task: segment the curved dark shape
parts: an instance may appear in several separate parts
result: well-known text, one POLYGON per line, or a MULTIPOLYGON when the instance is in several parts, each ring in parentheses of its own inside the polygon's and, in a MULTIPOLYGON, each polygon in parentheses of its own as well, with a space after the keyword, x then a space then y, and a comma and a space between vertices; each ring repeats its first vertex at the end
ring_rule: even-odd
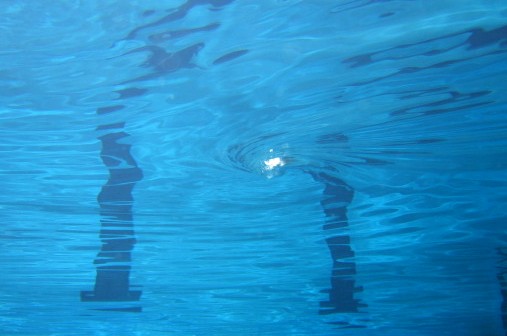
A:
POLYGON ((438 55, 452 51, 461 50, 464 46, 469 50, 485 49, 481 53, 473 54, 472 56, 450 59, 432 64, 421 66, 403 67, 401 62, 399 69, 393 69, 391 73, 359 82, 351 83, 350 86, 361 86, 376 83, 386 79, 397 77, 400 75, 411 74, 431 70, 445 68, 451 65, 474 61, 483 57, 494 55, 501 55, 507 53, 507 25, 487 31, 481 28, 476 28, 444 35, 413 43, 405 44, 357 55, 343 60, 342 63, 347 64, 349 68, 354 68, 366 66, 386 61, 395 62, 407 60, 420 56, 424 57, 438 55), (496 50, 488 50, 486 47, 494 45, 495 43, 500 47, 496 50), (436 48, 437 42, 445 47, 436 48), (460 41, 454 41, 460 39, 460 41))
MULTIPOLYGON (((131 145, 124 142, 130 135, 123 131, 124 123, 118 123, 98 126, 97 130, 107 132, 99 138, 102 144, 102 149, 100 155, 109 172, 109 179, 103 186, 97 198, 100 206, 101 223, 100 238, 102 242, 102 246, 94 262, 97 266, 95 285, 93 291, 81 291, 81 301, 138 301, 142 291, 130 290, 131 253, 136 241, 134 229, 132 210, 133 201, 132 192, 136 182, 142 179, 143 173, 130 153, 131 145)), ((97 109, 97 114, 103 114, 121 110, 122 106, 111 106, 97 109)), ((133 308, 113 308, 108 310, 129 311, 140 311, 139 307, 133 308)))
POLYGON ((169 53, 164 49, 158 46, 151 45, 135 49, 127 53, 128 54, 139 52, 148 52, 149 56, 146 62, 141 66, 152 68, 152 72, 142 76, 124 82, 123 84, 140 81, 143 81, 157 78, 163 75, 186 68, 193 68, 198 66, 193 62, 195 57, 200 51, 204 47, 204 43, 197 43, 188 47, 173 53, 169 53))
MULTIPOLYGON (((341 61, 351 68, 360 67, 387 60, 392 61, 402 60, 416 56, 422 56, 435 55, 448 52, 465 46, 469 49, 477 49, 486 47, 494 44, 498 44, 504 47, 507 40, 507 25, 487 31, 481 28, 471 29, 459 32, 452 33, 412 43, 404 44, 380 50, 354 56, 341 61), (449 38, 463 37, 463 41, 451 43, 447 43, 445 48, 435 49, 435 42, 444 42, 449 38), (413 53, 406 54, 412 48, 414 48, 413 53), (393 51, 399 51, 397 54, 393 51)), ((461 62, 469 59, 459 59, 454 62, 461 62)), ((420 69, 431 68, 435 66, 429 66, 422 68, 415 68, 420 69)))
POLYGON ((173 30, 169 30, 162 32, 150 35, 149 40, 154 43, 162 43, 172 39, 176 39, 180 38, 196 33, 200 32, 211 31, 216 29, 221 25, 218 23, 213 23, 208 25, 200 27, 187 29, 173 30))
POLYGON ((467 42, 469 49, 473 49, 482 48, 496 43, 505 44, 507 41, 507 25, 506 25, 487 31, 483 30, 485 29, 480 28, 472 30, 470 36, 467 40, 467 42))
POLYGON ((148 28, 155 27, 167 24, 171 22, 177 21, 185 17, 192 8, 199 6, 208 5, 212 6, 212 9, 218 10, 218 9, 233 2, 235 0, 189 0, 177 8, 169 11, 170 13, 155 21, 141 26, 136 28, 129 33, 126 39, 132 39, 136 38, 139 32, 148 28))
POLYGON ((217 65, 220 64, 233 60, 246 54, 250 51, 248 50, 240 50, 232 52, 231 52, 220 57, 216 59, 213 63, 213 65, 217 65))
MULTIPOLYGON (((356 287, 355 282, 356 266, 353 260, 355 254, 350 245, 350 237, 342 233, 328 237, 326 240, 333 262, 332 272, 330 282, 332 287, 325 292, 329 292, 329 300, 321 303, 321 307, 320 314, 324 315, 335 313, 358 313, 360 307, 366 307, 359 300, 355 298, 355 293, 362 291, 362 288, 356 287)), ((343 181, 327 173, 321 172, 309 172, 315 180, 324 184, 323 196, 321 202, 326 218, 326 222, 322 229, 327 230, 345 229, 348 225, 347 208, 353 198, 354 192, 352 188, 343 181)))

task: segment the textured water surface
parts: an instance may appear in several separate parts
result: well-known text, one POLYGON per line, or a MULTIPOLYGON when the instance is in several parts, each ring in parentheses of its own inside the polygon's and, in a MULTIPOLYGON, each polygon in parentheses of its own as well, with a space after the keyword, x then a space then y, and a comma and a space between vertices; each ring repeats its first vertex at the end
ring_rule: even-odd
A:
POLYGON ((504 335, 507 321, 507 247, 505 203, 507 199, 507 4, 503 1, 472 1, 268 0, 264 1, 190 0, 182 1, 65 1, 6 2, 1 6, 0 75, 0 213, 2 224, 0 235, 0 335, 12 335, 504 335))

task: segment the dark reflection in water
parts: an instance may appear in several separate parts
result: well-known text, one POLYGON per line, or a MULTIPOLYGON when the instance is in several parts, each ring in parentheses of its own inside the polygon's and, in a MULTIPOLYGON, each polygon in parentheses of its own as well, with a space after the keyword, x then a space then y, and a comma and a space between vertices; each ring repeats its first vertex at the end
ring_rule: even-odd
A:
MULTIPOLYGON (((189 0, 177 8, 168 10, 169 14, 165 15, 159 19, 153 22, 137 27, 130 32, 126 38, 127 39, 133 39, 137 37, 140 32, 149 28, 162 26, 166 24, 180 20, 186 17, 190 10, 196 7, 205 5, 212 6, 210 10, 219 10, 223 6, 227 5, 233 2, 235 0, 189 0)), ((180 34, 176 32, 172 32, 171 36, 173 37, 180 36, 180 34)), ((189 33, 189 29, 185 29, 181 32, 189 33)), ((163 40, 168 37, 167 34, 163 40)), ((193 32, 200 31, 198 30, 194 30, 193 32)), ((157 38, 154 40, 158 42, 157 38)))
POLYGON ((383 50, 373 51, 369 53, 357 55, 341 61, 353 68, 366 66, 381 62, 392 61, 403 63, 402 61, 417 57, 426 57, 435 56, 453 51, 458 51, 464 48, 469 50, 478 49, 484 49, 489 46, 496 44, 501 48, 483 53, 471 54, 470 56, 446 60, 436 57, 434 63, 426 66, 404 66, 394 71, 387 75, 373 78, 372 79, 351 84, 354 86, 360 86, 378 82, 382 80, 407 74, 411 74, 433 69, 442 69, 460 63, 474 61, 488 55, 503 54, 507 53, 507 26, 503 26, 498 28, 490 30, 486 30, 478 28, 456 33, 441 36, 411 44, 406 44, 400 45, 383 50), (435 45, 441 45, 446 44, 446 48, 435 49, 435 45))
POLYGON ((149 40, 154 43, 159 43, 164 42, 168 40, 185 37, 185 36, 193 34, 199 32, 203 32, 216 30, 220 25, 219 23, 214 23, 200 27, 188 29, 173 30, 169 30, 162 32, 150 35, 149 40))
MULTIPOLYGON (((102 245, 94 263, 97 267, 94 290, 81 292, 81 301, 138 301, 142 291, 131 290, 130 280, 131 262, 131 253, 136 242, 133 219, 132 208, 134 200, 132 194, 135 183, 142 179, 143 173, 130 153, 131 144, 126 143, 130 135, 123 130, 124 122, 109 124, 97 126, 97 131, 106 133, 98 138, 103 146, 100 155, 103 162, 109 171, 109 179, 103 187, 97 198, 100 208, 101 224, 100 237, 102 245)), ((117 113, 122 110, 123 106, 109 106, 97 109, 97 114, 117 113)), ((135 312, 140 311, 140 307, 118 307, 107 310, 130 311, 135 312)))
POLYGON ((328 291, 329 295, 329 300, 321 303, 320 314, 328 314, 342 312, 352 313, 359 312, 358 307, 365 307, 365 305, 360 303, 355 297, 355 293, 363 290, 355 286, 356 265, 354 260, 355 254, 350 245, 350 236, 345 233, 348 225, 347 208, 353 198, 354 192, 352 188, 343 181, 327 173, 321 172, 309 172, 315 180, 324 184, 323 196, 321 202, 326 218, 326 222, 323 228, 331 234, 326 240, 333 262, 331 278, 331 289, 328 291))
POLYGON ((161 47, 155 46, 147 46, 136 49, 128 53, 144 52, 148 52, 149 56, 147 60, 143 65, 143 67, 148 67, 152 69, 151 73, 139 77, 125 82, 123 84, 154 79, 166 74, 185 68, 193 68, 197 66, 193 62, 195 57, 204 46, 204 43, 198 43, 172 53, 167 51, 161 47))
MULTIPOLYGON (((142 291, 131 289, 130 278, 132 263, 132 251, 136 242, 132 209, 134 201, 132 191, 136 183, 142 179, 143 174, 130 152, 129 134, 124 130, 125 122, 119 114, 127 107, 121 104, 98 107, 97 115, 116 115, 118 122, 99 125, 97 129, 102 147, 100 156, 109 173, 109 178, 97 198, 100 208, 101 222, 100 237, 102 246, 94 262, 97 267, 95 285, 93 291, 81 291, 81 301, 117 302, 124 301, 139 301, 142 291)), ((129 51, 127 54, 144 52, 148 54, 146 61, 140 66, 151 69, 148 74, 120 83, 123 85, 132 82, 140 82, 156 78, 186 68, 196 67, 193 61, 198 52, 205 47, 204 43, 196 43, 176 51, 170 51, 158 45, 151 44, 129 51)), ((139 32, 150 27, 156 27, 183 18, 194 6, 211 5, 214 10, 233 1, 225 0, 190 0, 157 21, 136 28, 128 35, 128 39, 136 38, 139 32)), ((186 29, 179 31, 166 31, 159 34, 153 34, 147 39, 152 42, 162 42, 172 38, 178 38, 189 34, 216 29, 220 24, 214 23, 207 26, 194 29, 186 29)), ((115 91, 118 95, 117 101, 145 95, 149 89, 136 87, 126 87, 115 91)), ((97 310, 110 310, 128 312, 141 312, 141 307, 137 306, 100 308, 97 310)), ((245 51, 224 55, 223 62, 241 56, 245 51)))

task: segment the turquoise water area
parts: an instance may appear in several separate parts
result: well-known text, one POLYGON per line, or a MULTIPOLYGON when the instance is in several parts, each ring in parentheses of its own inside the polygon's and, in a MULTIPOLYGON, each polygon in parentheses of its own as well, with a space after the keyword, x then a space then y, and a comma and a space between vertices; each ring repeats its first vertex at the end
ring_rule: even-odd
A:
POLYGON ((498 0, 397 0, 295 0, 41 1, 2 1, 0 8, 0 221, 0 335, 38 336, 93 335, 157 336, 162 335, 436 335, 505 336, 507 327, 507 94, 507 2, 498 0))

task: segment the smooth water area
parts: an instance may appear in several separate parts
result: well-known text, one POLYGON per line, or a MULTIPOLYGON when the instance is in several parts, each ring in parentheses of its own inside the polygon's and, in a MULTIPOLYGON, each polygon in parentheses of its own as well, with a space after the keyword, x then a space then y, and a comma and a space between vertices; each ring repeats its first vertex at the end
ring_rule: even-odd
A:
POLYGON ((2 1, 0 8, 0 189, 0 335, 397 335, 505 335, 507 326, 507 214, 507 5, 506 1, 303 0, 45 1, 2 1))

